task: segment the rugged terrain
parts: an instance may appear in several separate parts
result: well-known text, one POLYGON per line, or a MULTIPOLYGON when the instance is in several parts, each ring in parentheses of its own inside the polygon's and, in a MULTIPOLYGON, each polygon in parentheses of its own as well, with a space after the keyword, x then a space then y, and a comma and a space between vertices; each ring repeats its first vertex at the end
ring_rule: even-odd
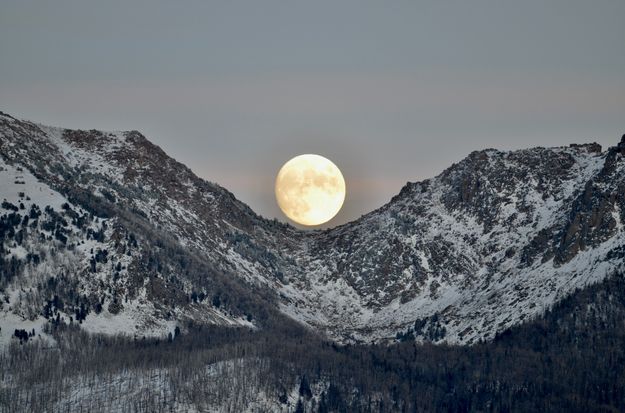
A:
POLYGON ((58 324, 79 323, 84 331, 145 336, 173 336, 196 324, 233 325, 260 328, 294 319, 344 343, 411 339, 466 344, 492 338, 499 332, 540 315, 579 288, 595 283, 623 269, 625 254, 625 141, 604 151, 596 143, 505 152, 492 149, 475 152, 432 179, 408 184, 389 203, 351 223, 327 230, 305 231, 259 216, 222 187, 199 178, 136 131, 122 132, 81 131, 50 127, 0 114, 0 241, 0 295, 2 299, 0 340, 8 344, 16 328, 52 341, 41 329, 49 321, 58 324))

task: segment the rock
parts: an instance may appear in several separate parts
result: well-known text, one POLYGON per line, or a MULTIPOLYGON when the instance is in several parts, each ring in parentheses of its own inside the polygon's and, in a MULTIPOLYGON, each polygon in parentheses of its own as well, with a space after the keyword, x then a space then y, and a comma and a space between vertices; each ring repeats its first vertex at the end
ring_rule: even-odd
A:
POLYGON ((599 144, 595 142, 591 143, 585 144, 570 144, 570 147, 575 148, 581 149, 585 149, 588 153, 601 153, 602 151, 602 146, 599 144))
POLYGON ((617 147, 622 155, 625 155, 625 135, 623 135, 620 142, 617 146, 617 147))

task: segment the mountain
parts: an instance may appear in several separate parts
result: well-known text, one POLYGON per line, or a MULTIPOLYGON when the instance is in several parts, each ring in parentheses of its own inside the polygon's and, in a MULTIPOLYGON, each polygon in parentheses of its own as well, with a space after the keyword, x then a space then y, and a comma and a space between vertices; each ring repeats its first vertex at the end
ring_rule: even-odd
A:
POLYGON ((493 339, 498 333, 539 316, 575 291, 623 270, 625 254, 625 136, 619 144, 604 151, 596 143, 505 152, 492 149, 475 152, 432 179, 408 184, 389 203, 351 223, 327 230, 303 231, 275 220, 263 219, 221 186, 200 179, 136 131, 118 132, 84 131, 50 127, 0 114, 0 196, 3 201, 0 220, 0 297, 4 298, 0 310, 0 342, 8 343, 15 329, 33 332, 43 340, 52 340, 43 331, 46 323, 79 323, 83 331, 144 336, 166 336, 195 325, 229 325, 259 329, 296 321, 341 342, 384 342, 398 339, 467 344, 493 339))

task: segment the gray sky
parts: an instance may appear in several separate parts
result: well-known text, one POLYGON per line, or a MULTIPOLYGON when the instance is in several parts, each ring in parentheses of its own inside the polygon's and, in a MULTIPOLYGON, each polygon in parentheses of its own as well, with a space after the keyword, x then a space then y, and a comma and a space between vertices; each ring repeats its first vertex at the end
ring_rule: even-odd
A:
POLYGON ((384 204, 407 182, 432 177, 473 150, 490 147, 505 149, 596 141, 606 146, 615 144, 625 131, 625 0, 508 1, 188 1, 0 1, 0 110, 16 116, 65 127, 114 130, 137 129, 203 178, 223 185, 263 216, 283 218, 274 200, 273 181, 280 166, 294 155, 313 152, 328 157, 343 170, 348 192, 344 208, 328 226, 344 223, 384 204))

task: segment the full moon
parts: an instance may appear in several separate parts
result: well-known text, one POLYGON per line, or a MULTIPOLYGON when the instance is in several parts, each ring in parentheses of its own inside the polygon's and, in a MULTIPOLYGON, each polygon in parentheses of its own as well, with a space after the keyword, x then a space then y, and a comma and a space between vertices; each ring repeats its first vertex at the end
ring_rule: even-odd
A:
POLYGON ((294 157, 283 165, 277 176, 275 184, 275 193, 278 205, 287 217, 300 224, 310 226, 322 224, 330 220, 338 213, 342 206, 345 198, 346 188, 344 179, 338 167, 329 160, 321 156, 312 154, 305 154, 294 157))

